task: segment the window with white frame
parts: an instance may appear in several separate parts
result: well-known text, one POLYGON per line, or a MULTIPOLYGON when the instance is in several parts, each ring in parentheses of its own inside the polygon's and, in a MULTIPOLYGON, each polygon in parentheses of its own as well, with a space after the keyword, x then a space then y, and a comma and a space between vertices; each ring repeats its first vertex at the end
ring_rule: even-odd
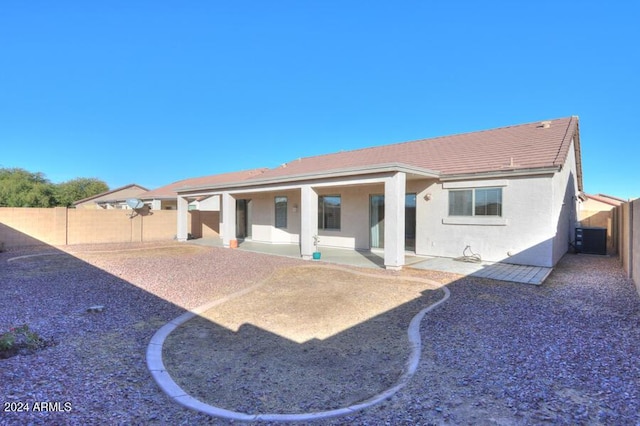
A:
POLYGON ((473 189, 449 190, 449 216, 485 216, 502 217, 502 188, 477 188, 473 189))
POLYGON ((288 200, 286 196, 275 196, 275 228, 287 228, 287 210, 288 200))
POLYGON ((341 195, 331 195, 329 196, 318 196, 318 229, 333 230, 340 230, 341 224, 341 195))

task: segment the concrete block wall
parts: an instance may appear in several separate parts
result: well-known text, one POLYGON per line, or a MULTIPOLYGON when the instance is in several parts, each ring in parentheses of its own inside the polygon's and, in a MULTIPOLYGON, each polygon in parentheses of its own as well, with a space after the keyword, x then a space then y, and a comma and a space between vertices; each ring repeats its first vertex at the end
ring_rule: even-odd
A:
POLYGON ((67 244, 102 243, 129 242, 140 242, 140 220, 137 218, 130 218, 131 210, 78 210, 70 209, 68 212, 68 239, 67 244))
MULTIPOLYGON (((24 246, 132 242, 165 241, 173 240, 176 234, 177 210, 152 211, 148 213, 131 216, 132 210, 114 210, 69 209, 60 207, 56 208, 0 208, 0 241, 5 249, 24 246)), ((219 227, 219 212, 203 212, 195 210, 190 212, 189 231, 197 237, 218 237, 219 227)))
POLYGON ((150 215, 136 217, 134 220, 139 218, 138 222, 141 226, 140 241, 151 241, 172 240, 176 235, 177 229, 176 231, 177 211, 175 210, 162 210, 160 211, 152 211, 150 215))
POLYGON ((19 246, 26 246, 42 244, 58 245, 62 245, 66 244, 66 220, 67 208, 0 208, 0 242, 4 242, 4 249, 19 246))
POLYGON ((640 198, 615 208, 613 216, 617 224, 616 228, 618 233, 617 238, 618 252, 622 266, 629 277, 633 279, 640 296, 640 198))
MULTIPOLYGON (((206 211, 193 210, 189 211, 190 220, 187 221, 188 231, 194 238, 208 238, 219 237, 220 216, 219 211, 206 211)), ((176 215, 176 210, 173 213, 175 219, 176 215)), ((174 237, 177 230, 174 229, 174 237)))
POLYGON ((638 293, 640 296, 640 198, 631 203, 630 209, 632 212, 631 240, 631 258, 630 262, 631 268, 631 276, 635 282, 638 293))

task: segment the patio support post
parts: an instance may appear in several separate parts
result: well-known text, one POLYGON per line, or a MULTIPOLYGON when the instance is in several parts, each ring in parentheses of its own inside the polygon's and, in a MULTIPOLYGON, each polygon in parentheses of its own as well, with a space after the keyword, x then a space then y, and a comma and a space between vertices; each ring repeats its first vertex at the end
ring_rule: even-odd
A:
POLYGON ((301 187, 301 224, 300 243, 301 257, 306 260, 311 259, 315 250, 314 241, 313 236, 318 234, 318 196, 314 189, 309 184, 301 187))
POLYGON ((224 192, 221 196, 222 205, 221 214, 222 212, 221 228, 224 247, 229 248, 231 245, 231 240, 236 240, 236 199, 227 192, 224 192))
POLYGON ((406 174, 402 172, 398 172, 385 180, 385 225, 384 236, 385 240, 384 251, 384 264, 387 269, 400 270, 405 263, 405 204, 406 182, 406 174))
POLYGON ((177 231, 176 235, 178 241, 185 242, 188 238, 188 206, 189 202, 186 198, 179 196, 177 198, 177 231))

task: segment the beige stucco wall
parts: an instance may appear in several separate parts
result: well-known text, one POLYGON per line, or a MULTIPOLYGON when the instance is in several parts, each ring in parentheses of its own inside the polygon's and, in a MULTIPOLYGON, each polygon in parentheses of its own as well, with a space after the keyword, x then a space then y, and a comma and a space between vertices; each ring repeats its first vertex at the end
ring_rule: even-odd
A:
POLYGON ((465 248, 468 244, 474 253, 480 254, 483 260, 502 261, 530 265, 551 266, 553 262, 553 238, 556 233, 556 228, 553 224, 553 210, 550 195, 552 189, 551 174, 535 177, 503 179, 460 181, 448 183, 432 182, 417 194, 417 224, 416 253, 422 255, 449 257, 462 256, 465 248), (478 185, 503 188, 503 214, 501 219, 485 218, 449 218, 448 213, 448 189, 474 188, 478 185))
MULTIPOLYGON (((260 242, 281 243, 299 243, 301 222, 300 195, 299 189, 281 191, 235 195, 236 199, 250 199, 249 225, 251 229, 251 240, 260 242), (288 196, 288 221, 286 230, 275 228, 275 196, 288 196)), ((319 230, 320 246, 331 247, 366 249, 370 248, 369 233, 369 194, 384 194, 384 185, 381 183, 376 185, 357 185, 316 188, 318 195, 341 195, 341 230, 319 230)))
MULTIPOLYGON (((575 171, 571 158, 562 173, 506 179, 478 180, 449 183, 438 182, 432 179, 408 179, 406 187, 406 193, 416 193, 416 253, 420 255, 451 257, 461 256, 466 245, 470 245, 472 250, 486 260, 552 267, 566 251, 576 217, 575 194, 575 171), (448 190, 452 187, 499 186, 503 187, 503 218, 448 218, 448 190)), ((234 197, 251 199, 249 221, 251 228, 251 238, 255 241, 277 243, 299 243, 300 227, 300 190, 294 190, 237 195, 234 197), (288 229, 276 229, 274 199, 276 195, 288 196, 288 229)), ((321 246, 368 249, 370 245, 369 210, 370 194, 384 194, 384 183, 315 188, 319 195, 340 195, 342 199, 341 214, 341 227, 339 231, 319 230, 321 246)))
POLYGON ((339 247, 361 249, 370 249, 369 205, 370 195, 377 194, 384 194, 384 184, 375 184, 373 185, 355 185, 341 188, 337 187, 322 188, 317 191, 319 196, 341 195, 341 227, 340 231, 334 230, 318 230, 321 246, 339 247))
POLYGON ((574 145, 572 140, 565 163, 560 171, 554 175, 551 181, 553 202, 552 207, 552 220, 550 226, 556 229, 553 247, 552 265, 555 265, 569 249, 569 243, 574 241, 575 237, 575 229, 579 224, 578 211, 579 213, 578 190, 578 186, 574 145))
POLYGON ((298 243, 300 231, 300 190, 283 190, 273 192, 249 194, 245 194, 241 196, 237 196, 238 199, 250 199, 250 210, 248 220, 248 225, 251 229, 250 234, 252 240, 260 242, 281 243, 298 243), (275 196, 287 196, 287 228, 275 228, 275 196))

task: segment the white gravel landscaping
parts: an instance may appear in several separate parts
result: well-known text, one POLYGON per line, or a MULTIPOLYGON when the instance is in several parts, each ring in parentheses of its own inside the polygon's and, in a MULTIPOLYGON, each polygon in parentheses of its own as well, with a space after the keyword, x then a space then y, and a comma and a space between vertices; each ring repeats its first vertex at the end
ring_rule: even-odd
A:
MULTIPOLYGON (((421 271, 402 272, 449 283, 450 300, 427 314, 421 323, 422 355, 414 376, 400 392, 378 405, 349 416, 319 421, 312 424, 597 424, 640 425, 640 300, 631 281, 625 277, 616 258, 567 254, 541 287, 421 271)), ((24 323, 52 344, 37 352, 0 360, 0 424, 230 424, 177 405, 160 391, 146 367, 145 354, 150 338, 163 325, 191 308, 239 291, 267 278, 281 267, 300 265, 303 261, 253 253, 172 243, 154 244, 82 246, 68 247, 69 255, 53 248, 12 250, 0 254, 0 333, 24 323), (9 258, 40 253, 49 253, 8 262, 9 258), (105 306, 102 312, 86 312, 93 305, 105 306)))

